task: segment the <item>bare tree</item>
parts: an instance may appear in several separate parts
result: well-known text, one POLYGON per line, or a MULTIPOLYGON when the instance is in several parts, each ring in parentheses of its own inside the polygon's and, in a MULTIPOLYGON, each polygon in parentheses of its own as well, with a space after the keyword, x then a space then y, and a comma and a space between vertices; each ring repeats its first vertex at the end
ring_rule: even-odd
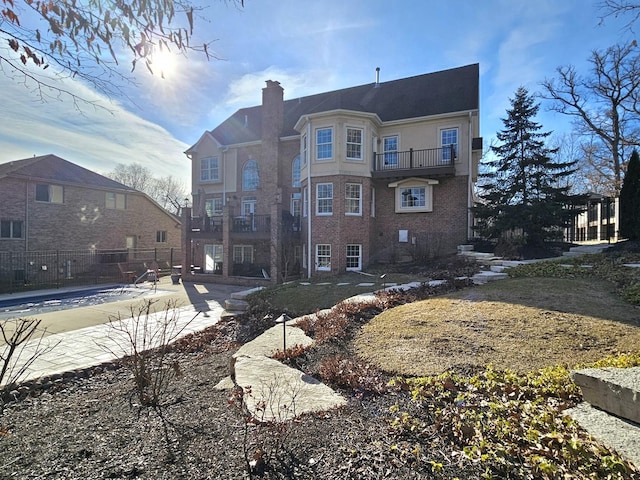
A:
POLYGON ((557 162, 564 163, 575 162, 576 166, 575 172, 561 179, 561 186, 567 186, 570 194, 578 194, 588 192, 599 192, 604 190, 606 186, 598 182, 603 178, 600 172, 594 171, 589 161, 589 154, 587 146, 581 136, 574 132, 568 133, 554 134, 551 138, 549 143, 552 149, 556 150, 555 157, 557 162))
POLYGON ((113 171, 109 172, 104 175, 129 187, 133 188, 146 194, 159 204, 164 209, 176 213, 186 195, 186 188, 183 183, 170 176, 158 178, 154 178, 152 172, 149 168, 138 163, 126 164, 119 163, 113 171))
MULTIPOLYGON (((132 70, 141 62, 150 73, 154 74, 154 56, 166 51, 182 53, 201 52, 208 60, 211 56, 210 43, 193 44, 194 17, 198 10, 190 0, 61 0, 54 1, 2 0, 3 8, 0 12, 0 36, 5 46, 0 51, 0 67, 4 74, 27 84, 30 79, 35 85, 40 98, 57 97, 63 92, 75 100, 83 100, 70 91, 62 89, 51 77, 42 75, 43 71, 51 66, 55 76, 79 78, 108 97, 118 93, 118 80, 132 81, 117 68, 122 57, 130 59, 132 70)), ((243 0, 230 0, 242 7, 243 0)))
POLYGON ((129 187, 145 193, 150 189, 153 183, 153 176, 150 169, 138 163, 125 164, 119 163, 114 169, 114 170, 104 175, 129 187))
POLYGON ((558 79, 547 79, 542 82, 543 90, 542 97, 552 101, 551 110, 573 117, 575 133, 582 135, 584 159, 589 165, 592 173, 597 173, 600 178, 599 184, 606 186, 607 193, 616 193, 620 190, 628 156, 629 148, 640 144, 640 120, 638 116, 640 89, 640 56, 637 52, 637 46, 635 42, 629 45, 617 45, 602 51, 594 51, 590 58, 591 70, 588 76, 580 76, 573 66, 558 67, 558 79))
POLYGON ((36 360, 57 346, 59 342, 46 344, 43 340, 47 334, 46 329, 39 329, 41 320, 24 318, 17 318, 0 323, 0 414, 2 410, 4 393, 15 387, 22 379, 36 360))
POLYGON ((626 25, 627 29, 632 30, 633 25, 640 17, 640 3, 627 0, 604 0, 596 6, 604 13, 600 17, 600 24, 604 23, 607 18, 612 17, 617 18, 623 16, 627 16, 629 19, 626 25))
POLYGON ((153 186, 151 192, 145 192, 150 196, 163 208, 166 210, 172 211, 177 214, 187 195, 187 190, 184 183, 170 176, 167 176, 156 179, 152 182, 153 186))

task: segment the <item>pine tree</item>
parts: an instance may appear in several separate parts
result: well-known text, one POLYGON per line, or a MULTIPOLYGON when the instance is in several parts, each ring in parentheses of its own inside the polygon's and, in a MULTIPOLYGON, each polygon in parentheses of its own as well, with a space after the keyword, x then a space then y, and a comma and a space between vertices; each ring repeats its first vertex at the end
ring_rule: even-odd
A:
POLYGON ((542 126, 534 120, 540 107, 524 87, 520 87, 510 101, 511 109, 507 110, 507 117, 502 119, 505 128, 496 135, 501 144, 490 147, 493 155, 483 162, 482 183, 479 187, 479 200, 472 209, 476 219, 476 230, 482 237, 495 240, 503 238, 507 233, 521 237, 524 244, 537 247, 542 246, 545 241, 562 238, 562 230, 572 215, 571 209, 566 208, 569 203, 569 184, 561 185, 562 179, 572 173, 575 162, 553 162, 552 157, 558 150, 545 147, 545 140, 552 132, 541 132, 542 126))
POLYGON ((628 164, 620 194, 619 200, 620 204, 619 220, 620 224, 620 236, 632 240, 636 240, 640 239, 640 157, 635 149, 628 164))

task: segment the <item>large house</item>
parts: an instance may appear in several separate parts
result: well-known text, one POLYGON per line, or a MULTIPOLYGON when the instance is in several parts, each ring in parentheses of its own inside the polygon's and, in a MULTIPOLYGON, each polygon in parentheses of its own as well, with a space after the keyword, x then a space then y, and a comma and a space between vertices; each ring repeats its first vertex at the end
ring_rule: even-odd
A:
POLYGON ((240 109, 212 131, 206 131, 186 153, 192 163, 193 210, 183 217, 185 265, 195 265, 195 271, 229 277, 262 276, 276 283, 292 275, 310 276, 365 269, 373 263, 417 261, 454 252, 472 236, 470 212, 482 143, 479 133, 479 65, 473 65, 380 83, 378 69, 374 83, 284 101, 282 86, 276 81, 266 81, 261 105, 240 109))
MULTIPOLYGON (((90 262, 121 263, 142 250, 176 249, 176 264, 181 257, 181 226, 179 218, 163 209, 147 195, 54 155, 49 154, 0 164, 0 282, 26 280, 36 283, 39 278, 51 277, 52 264, 56 263, 66 278, 74 275, 80 270, 88 270, 90 265, 82 266, 79 257, 70 257, 66 262, 57 262, 36 252, 64 251, 91 252, 119 251, 125 253, 105 255, 90 262)), ((154 253, 147 253, 148 257, 154 258, 154 253)))
POLYGON ((579 211, 565 229, 565 241, 580 243, 600 242, 604 241, 611 242, 616 242, 620 240, 619 233, 619 197, 609 197, 589 191, 583 205, 571 205, 579 211))

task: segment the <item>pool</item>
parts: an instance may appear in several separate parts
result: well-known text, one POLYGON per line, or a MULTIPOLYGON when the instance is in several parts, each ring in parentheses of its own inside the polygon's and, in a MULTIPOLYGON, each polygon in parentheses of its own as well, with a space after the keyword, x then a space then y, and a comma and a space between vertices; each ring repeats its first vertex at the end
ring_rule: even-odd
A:
POLYGON ((35 291, 29 296, 22 295, 18 297, 0 299, 0 321, 15 318, 30 316, 63 310, 104 304, 114 302, 167 294, 172 292, 141 287, 135 288, 127 286, 113 286, 78 290, 51 292, 44 294, 39 294, 35 291))

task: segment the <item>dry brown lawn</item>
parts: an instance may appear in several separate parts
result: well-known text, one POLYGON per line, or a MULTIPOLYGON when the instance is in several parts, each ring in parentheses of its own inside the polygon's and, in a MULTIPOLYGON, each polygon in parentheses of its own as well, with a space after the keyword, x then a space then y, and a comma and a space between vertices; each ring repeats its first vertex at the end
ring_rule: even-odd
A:
POLYGON ((357 354, 386 371, 406 375, 423 375, 438 374, 451 369, 471 369, 492 364, 497 368, 525 372, 553 365, 573 366, 599 360, 609 355, 640 350, 640 309, 624 302, 613 291, 613 285, 604 281, 589 279, 519 278, 490 283, 444 296, 404 305, 384 312, 364 326, 355 343, 357 354))

